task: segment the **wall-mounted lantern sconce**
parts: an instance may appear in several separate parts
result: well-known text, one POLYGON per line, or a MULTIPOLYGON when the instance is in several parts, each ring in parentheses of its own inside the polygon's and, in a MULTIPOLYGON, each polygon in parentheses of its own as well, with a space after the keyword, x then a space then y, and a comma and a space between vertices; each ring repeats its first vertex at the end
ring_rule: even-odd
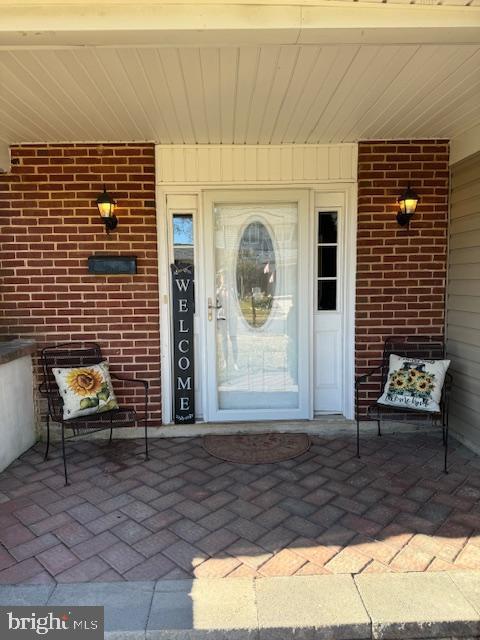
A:
POLYGON ((399 210, 397 214, 397 221, 400 226, 408 226, 412 217, 415 213, 419 199, 419 197, 415 191, 414 192, 409 183, 405 191, 398 197, 397 202, 399 206, 399 210))
POLYGON ((97 198, 96 203, 103 223, 104 223, 107 234, 116 228, 118 223, 118 220, 114 213, 116 202, 110 194, 106 190, 105 184, 104 187, 104 192, 97 198))

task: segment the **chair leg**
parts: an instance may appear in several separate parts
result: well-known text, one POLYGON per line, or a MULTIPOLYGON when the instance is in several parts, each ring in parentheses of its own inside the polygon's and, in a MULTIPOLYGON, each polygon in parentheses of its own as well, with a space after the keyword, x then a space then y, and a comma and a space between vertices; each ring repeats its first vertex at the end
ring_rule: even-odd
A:
POLYGON ((381 420, 377 420, 378 434, 379 437, 382 436, 381 427, 381 420))
POLYGON ((48 457, 50 442, 50 428, 49 413, 47 412, 46 420, 47 432, 47 439, 46 448, 44 456, 44 461, 48 461, 48 457))
POLYGON ((113 427, 111 427, 110 431, 109 444, 113 443, 112 442, 113 432, 113 427))
POLYGON ((357 458, 360 458, 360 432, 359 419, 357 415, 356 424, 356 429, 357 433, 356 434, 356 454, 357 458))
POLYGON ((64 470, 65 482, 65 486, 68 486, 68 482, 67 465, 66 461, 65 440, 65 427, 63 423, 62 424, 62 450, 63 456, 64 470))
POLYGON ((447 413, 445 422, 444 443, 444 470, 445 474, 448 474, 448 438, 449 432, 448 415, 447 413))
POLYGON ((148 422, 148 396, 146 393, 145 400, 145 404, 144 411, 145 409, 144 420, 144 427, 145 447, 145 461, 149 461, 148 442, 147 430, 148 422))
POLYGON ((360 429, 359 406, 359 398, 358 387, 357 386, 355 390, 355 394, 356 426, 356 454, 357 458, 360 458, 360 429))

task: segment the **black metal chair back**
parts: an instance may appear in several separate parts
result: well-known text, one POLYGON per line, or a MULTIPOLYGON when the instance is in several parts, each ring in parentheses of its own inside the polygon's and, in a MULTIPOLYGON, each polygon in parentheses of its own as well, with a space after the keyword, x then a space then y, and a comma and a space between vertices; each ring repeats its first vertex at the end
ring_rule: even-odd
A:
POLYGON ((52 369, 55 368, 70 368, 95 365, 103 361, 100 345, 93 343, 74 343, 62 344, 51 347, 44 348, 41 352, 41 358, 44 378, 43 387, 47 395, 49 412, 52 418, 57 421, 61 421, 63 412, 63 401, 60 395, 52 369))
POLYGON ((445 359, 445 343, 440 337, 419 336, 415 335, 414 336, 392 337, 386 339, 384 346, 382 365, 382 390, 386 383, 389 369, 389 356, 393 354, 408 358, 431 360, 445 359))

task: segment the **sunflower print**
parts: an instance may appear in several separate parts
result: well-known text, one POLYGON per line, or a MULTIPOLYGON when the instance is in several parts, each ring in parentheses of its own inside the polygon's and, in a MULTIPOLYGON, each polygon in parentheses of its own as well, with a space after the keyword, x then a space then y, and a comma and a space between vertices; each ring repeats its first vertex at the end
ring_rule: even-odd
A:
POLYGON ((401 369, 394 371, 390 374, 389 382, 388 395, 390 400, 400 397, 410 397, 419 399, 423 402, 427 402, 436 386, 434 380, 436 375, 422 370, 422 367, 418 368, 414 366, 409 367, 407 362, 401 369))
MULTIPOLYGON (((450 360, 429 359, 421 357, 411 357, 404 355, 391 353, 388 358, 388 373, 382 381, 383 392, 376 402, 380 405, 388 405, 409 410, 417 410, 423 412, 441 413, 441 403, 445 396, 441 393, 447 370, 450 364, 450 360)), ((381 373, 385 376, 385 368, 381 373)))
POLYGON ((397 376, 393 382, 392 387, 393 385, 393 389, 404 389, 407 384, 407 382, 404 376, 397 376))
POLYGON ((390 374, 390 388, 393 389, 397 388, 401 388, 404 386, 405 382, 405 377, 404 372, 400 370, 401 371, 395 371, 390 374))
POLYGON ((68 374, 66 378, 66 383, 68 386, 74 393, 85 397, 94 395, 101 391, 104 380, 100 372, 91 368, 80 368, 78 369, 73 369, 68 374))
POLYGON ((416 383, 416 390, 420 392, 421 393, 423 393, 427 391, 429 387, 429 383, 427 382, 425 377, 418 377, 416 383))

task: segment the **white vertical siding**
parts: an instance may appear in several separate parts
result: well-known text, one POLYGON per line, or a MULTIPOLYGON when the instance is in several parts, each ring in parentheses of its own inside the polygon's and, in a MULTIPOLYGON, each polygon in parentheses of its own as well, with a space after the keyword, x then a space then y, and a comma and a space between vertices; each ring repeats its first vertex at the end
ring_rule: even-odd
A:
POLYGON ((451 170, 450 254, 449 259, 449 276, 447 310, 447 324, 448 354, 452 361, 451 369, 454 379, 454 390, 452 394, 450 417, 452 429, 464 439, 475 446, 480 447, 480 152, 454 165, 451 170))
POLYGON ((157 184, 185 184, 258 183, 263 184, 283 182, 292 183, 307 183, 332 181, 355 182, 357 172, 357 144, 321 145, 294 145, 157 145, 157 184))

